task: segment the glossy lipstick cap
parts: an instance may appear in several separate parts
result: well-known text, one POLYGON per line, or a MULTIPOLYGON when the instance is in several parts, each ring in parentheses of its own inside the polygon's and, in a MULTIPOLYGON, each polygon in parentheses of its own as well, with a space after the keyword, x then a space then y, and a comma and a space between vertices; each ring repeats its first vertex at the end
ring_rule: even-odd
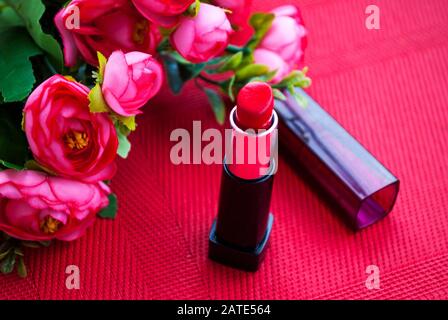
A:
POLYGON ((294 166, 316 181, 319 188, 319 195, 324 189, 332 205, 336 204, 343 217, 351 227, 357 230, 369 226, 386 216, 392 209, 397 197, 399 189, 399 180, 387 169, 316 102, 301 89, 297 89, 307 102, 305 106, 301 106, 289 93, 285 93, 287 101, 276 101, 275 108, 279 117, 279 138, 280 146, 293 161, 294 166))

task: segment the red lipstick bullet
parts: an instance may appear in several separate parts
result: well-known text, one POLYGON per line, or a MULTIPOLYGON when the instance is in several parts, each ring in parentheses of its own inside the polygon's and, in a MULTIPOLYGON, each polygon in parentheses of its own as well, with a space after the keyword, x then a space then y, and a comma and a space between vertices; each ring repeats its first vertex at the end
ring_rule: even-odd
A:
POLYGON ((209 238, 209 258, 221 263, 237 268, 249 271, 256 271, 264 257, 268 244, 273 222, 273 216, 270 212, 270 205, 274 176, 277 164, 276 160, 277 132, 278 117, 273 109, 274 101, 271 87, 265 83, 259 82, 252 82, 241 89, 237 99, 237 106, 230 112, 230 122, 232 129, 231 147, 226 149, 226 156, 224 160, 218 211, 218 218, 214 221, 209 238))
POLYGON ((270 127, 274 105, 274 99, 272 89, 268 84, 261 82, 252 82, 241 89, 238 95, 237 99, 236 118, 238 126, 244 130, 251 129, 257 130, 260 129, 266 129, 270 127))

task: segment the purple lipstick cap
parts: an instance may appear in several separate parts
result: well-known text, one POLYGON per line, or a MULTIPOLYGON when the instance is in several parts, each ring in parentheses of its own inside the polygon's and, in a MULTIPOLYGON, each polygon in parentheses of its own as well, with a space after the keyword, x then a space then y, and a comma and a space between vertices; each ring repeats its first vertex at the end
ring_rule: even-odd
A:
POLYGON ((341 210, 344 219, 355 229, 359 229, 369 226, 387 215, 392 209, 397 197, 399 189, 399 180, 387 169, 314 100, 301 89, 296 89, 306 102, 304 106, 300 105, 297 100, 286 92, 287 101, 276 101, 275 108, 280 118, 279 127, 279 139, 280 145, 294 162, 295 166, 305 171, 327 195, 341 210))

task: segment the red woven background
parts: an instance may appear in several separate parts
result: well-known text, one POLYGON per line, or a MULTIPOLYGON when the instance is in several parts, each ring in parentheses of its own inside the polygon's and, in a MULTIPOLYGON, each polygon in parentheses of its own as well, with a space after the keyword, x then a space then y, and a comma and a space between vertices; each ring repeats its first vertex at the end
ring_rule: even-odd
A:
MULTIPOLYGON (((166 91, 159 95, 139 120, 139 130, 132 136, 133 150, 128 161, 120 161, 118 174, 112 184, 120 200, 119 217, 114 221, 99 220, 84 238, 72 243, 57 243, 48 249, 27 252, 30 275, 24 280, 14 275, 0 276, 0 299, 229 299, 394 298, 448 298, 448 171, 446 159, 448 148, 448 0, 342 0, 338 1, 304 0, 290 1, 300 5, 309 30, 309 45, 306 58, 314 84, 308 92, 401 179, 401 189, 396 206, 388 218, 359 233, 351 232, 281 158, 272 205, 276 216, 270 249, 260 270, 254 274, 234 270, 211 262, 206 257, 208 231, 215 215, 221 170, 220 166, 191 165, 174 167, 169 160, 170 146, 169 135, 174 128, 183 127, 191 130, 192 120, 203 120, 203 128, 216 126, 205 98, 193 85, 187 86, 181 96, 173 97, 166 91), (378 5, 381 11, 381 30, 367 30, 364 25, 366 7, 369 3, 378 5), (81 290, 67 290, 65 286, 65 267, 71 264, 78 265, 81 271, 81 290), (364 286, 366 266, 374 264, 380 267, 381 290, 369 290, 364 286)), ((287 1, 258 1, 254 9, 266 10, 287 1)))

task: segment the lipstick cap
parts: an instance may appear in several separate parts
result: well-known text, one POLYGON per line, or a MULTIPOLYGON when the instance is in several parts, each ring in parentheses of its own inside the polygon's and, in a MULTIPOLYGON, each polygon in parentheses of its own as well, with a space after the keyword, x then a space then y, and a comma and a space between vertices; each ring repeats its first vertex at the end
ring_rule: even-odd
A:
POLYGON ((342 210, 338 210, 351 227, 359 229, 369 226, 387 215, 392 209, 397 197, 399 189, 399 180, 387 169, 314 100, 301 89, 296 89, 306 102, 304 106, 300 105, 288 92, 286 101, 276 101, 275 108, 279 116, 279 136, 280 148, 293 160, 296 167, 306 172, 320 187, 335 204, 342 210))

